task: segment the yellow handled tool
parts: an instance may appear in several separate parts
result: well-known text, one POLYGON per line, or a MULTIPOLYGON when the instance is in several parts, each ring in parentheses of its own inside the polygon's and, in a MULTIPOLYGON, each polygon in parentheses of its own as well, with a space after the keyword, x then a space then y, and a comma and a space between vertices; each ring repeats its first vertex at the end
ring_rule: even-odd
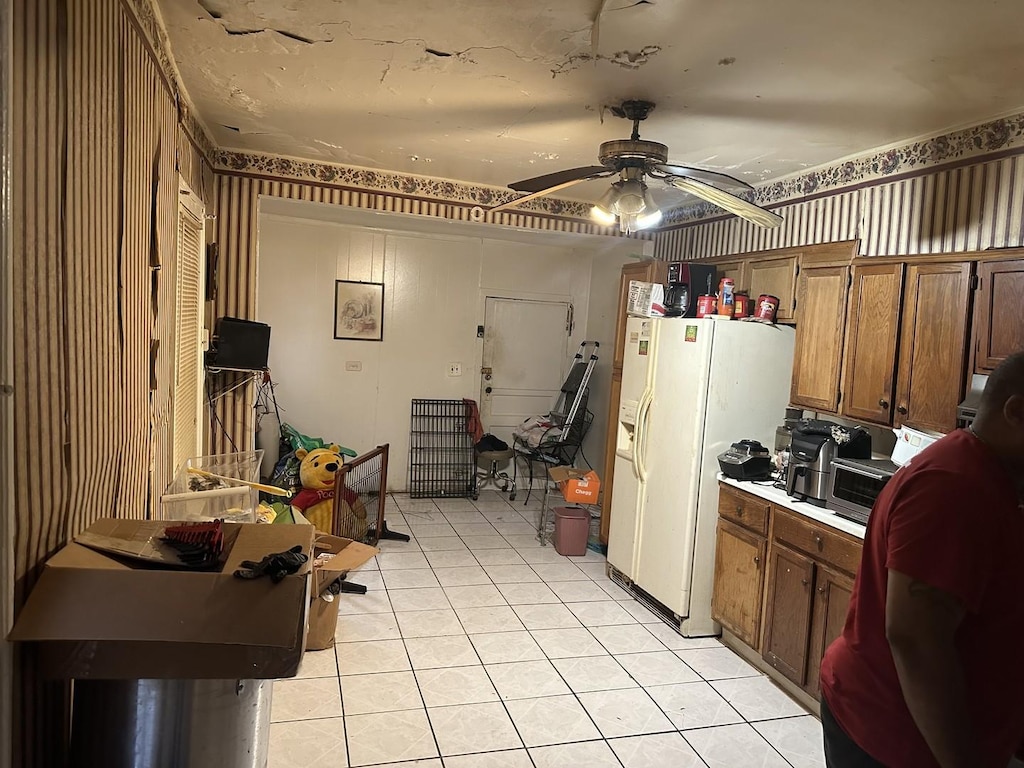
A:
POLYGON ((222 475, 213 473, 199 468, 189 467, 188 471, 193 474, 237 484, 247 486, 272 495, 286 497, 291 496, 290 492, 279 487, 222 475))

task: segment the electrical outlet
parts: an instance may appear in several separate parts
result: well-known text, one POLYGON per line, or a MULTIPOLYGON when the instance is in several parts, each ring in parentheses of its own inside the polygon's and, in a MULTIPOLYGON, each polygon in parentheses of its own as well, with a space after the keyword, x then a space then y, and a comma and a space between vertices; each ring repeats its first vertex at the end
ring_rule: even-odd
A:
POLYGON ((358 372, 362 370, 362 365, 361 361, 346 361, 345 366, 345 371, 351 371, 358 372))
POLYGON ((458 377, 462 376, 462 369, 461 362, 453 362, 449 363, 447 376, 452 377, 458 377))

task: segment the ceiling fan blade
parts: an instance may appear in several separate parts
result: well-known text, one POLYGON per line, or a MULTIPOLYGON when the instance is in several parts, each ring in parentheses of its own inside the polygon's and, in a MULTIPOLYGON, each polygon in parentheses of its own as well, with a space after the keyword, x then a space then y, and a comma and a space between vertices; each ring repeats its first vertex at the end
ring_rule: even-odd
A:
POLYGON ((741 190, 753 190, 752 186, 745 181, 720 172, 682 165, 660 164, 652 164, 648 168, 671 175, 696 179, 705 183, 727 188, 737 188, 741 190))
POLYGON ((710 202, 736 215, 761 227, 772 228, 779 226, 783 220, 781 216, 729 193, 692 178, 674 176, 664 179, 666 183, 710 202))
POLYGON ((534 193, 564 184, 566 182, 572 182, 610 173, 609 169, 603 166, 589 166, 560 171, 512 183, 508 185, 510 189, 521 192, 534 193))
POLYGON ((605 173, 598 175, 590 175, 573 179, 532 193, 488 209, 489 212, 496 212, 511 208, 530 200, 544 196, 565 188, 602 176, 611 176, 615 172, 602 168, 605 173))

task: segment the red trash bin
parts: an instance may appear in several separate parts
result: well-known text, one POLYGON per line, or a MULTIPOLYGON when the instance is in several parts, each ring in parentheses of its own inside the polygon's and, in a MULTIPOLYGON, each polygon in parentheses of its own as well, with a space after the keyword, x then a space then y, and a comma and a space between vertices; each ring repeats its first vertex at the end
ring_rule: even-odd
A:
POLYGON ((565 556, 582 556, 586 554, 589 536, 590 520, 590 511, 580 507, 555 507, 554 512, 555 516, 554 545, 557 552, 565 556))

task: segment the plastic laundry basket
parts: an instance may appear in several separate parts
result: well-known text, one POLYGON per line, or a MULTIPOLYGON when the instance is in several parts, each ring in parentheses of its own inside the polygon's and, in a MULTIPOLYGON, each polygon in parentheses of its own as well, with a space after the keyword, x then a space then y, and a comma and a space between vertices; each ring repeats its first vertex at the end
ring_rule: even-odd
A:
POLYGON ((580 507, 556 507, 554 511, 555 517, 554 544, 557 552, 565 556, 581 556, 586 554, 589 534, 590 514, 588 510, 580 507))

